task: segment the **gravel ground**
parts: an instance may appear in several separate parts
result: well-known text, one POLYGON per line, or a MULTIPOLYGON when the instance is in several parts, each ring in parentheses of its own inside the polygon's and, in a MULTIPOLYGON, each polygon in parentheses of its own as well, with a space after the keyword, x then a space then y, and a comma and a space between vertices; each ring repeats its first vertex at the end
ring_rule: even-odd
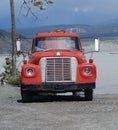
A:
POLYGON ((12 87, 8 85, 4 87, 0 86, 0 130, 117 130, 118 128, 118 94, 95 94, 94 96, 94 100, 92 101, 82 101, 79 97, 77 102, 75 97, 69 96, 64 96, 53 98, 55 97, 49 98, 43 98, 43 102, 38 99, 31 103, 23 103, 19 100, 21 99, 20 94, 20 89, 15 87, 12 87))

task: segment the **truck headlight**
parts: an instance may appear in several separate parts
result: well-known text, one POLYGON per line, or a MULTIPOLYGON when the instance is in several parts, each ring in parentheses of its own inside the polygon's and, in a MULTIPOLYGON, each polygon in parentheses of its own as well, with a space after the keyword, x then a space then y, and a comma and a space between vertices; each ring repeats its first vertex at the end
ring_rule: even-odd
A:
POLYGON ((84 71, 84 74, 88 74, 86 75, 91 74, 91 68, 87 67, 85 67, 83 71, 84 71))
POLYGON ((34 74, 34 70, 32 68, 28 68, 26 72, 28 76, 32 76, 34 74))

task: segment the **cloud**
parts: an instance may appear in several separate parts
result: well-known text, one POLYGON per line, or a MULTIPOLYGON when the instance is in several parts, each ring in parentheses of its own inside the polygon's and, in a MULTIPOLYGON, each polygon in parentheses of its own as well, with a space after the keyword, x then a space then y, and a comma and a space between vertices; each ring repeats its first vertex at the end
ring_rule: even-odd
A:
POLYGON ((80 12, 79 11, 79 8, 77 7, 75 7, 73 11, 76 13, 80 12))
POLYGON ((90 7, 84 7, 78 8, 80 7, 74 7, 73 12, 76 13, 80 12, 81 13, 85 13, 92 12, 94 9, 90 7))

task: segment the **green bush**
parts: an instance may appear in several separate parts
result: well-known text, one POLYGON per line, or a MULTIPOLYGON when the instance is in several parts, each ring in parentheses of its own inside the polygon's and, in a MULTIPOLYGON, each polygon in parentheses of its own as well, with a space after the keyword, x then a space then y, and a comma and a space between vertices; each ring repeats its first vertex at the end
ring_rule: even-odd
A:
POLYGON ((10 77, 8 80, 8 83, 14 86, 16 86, 20 87, 21 83, 21 75, 17 75, 14 79, 14 77, 10 77))
POLYGON ((6 62, 4 66, 5 71, 4 72, 0 74, 0 77, 5 77, 5 78, 8 82, 10 84, 14 86, 20 86, 21 76, 20 72, 19 72, 17 68, 16 70, 16 74, 17 72, 16 77, 12 77, 11 74, 12 76, 12 60, 13 59, 9 58, 4 59, 6 60, 6 62))

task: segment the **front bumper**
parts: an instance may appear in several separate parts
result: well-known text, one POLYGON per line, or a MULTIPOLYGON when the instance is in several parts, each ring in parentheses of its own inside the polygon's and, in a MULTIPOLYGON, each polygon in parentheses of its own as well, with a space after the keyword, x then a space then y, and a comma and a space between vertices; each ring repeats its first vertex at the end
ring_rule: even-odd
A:
POLYGON ((34 91, 38 92, 36 91, 41 92, 52 92, 56 93, 63 92, 70 92, 79 91, 83 89, 95 89, 96 85, 95 83, 81 83, 77 84, 73 83, 44 83, 40 85, 31 85, 33 84, 29 85, 26 85, 22 84, 21 87, 22 90, 25 91, 34 91))

